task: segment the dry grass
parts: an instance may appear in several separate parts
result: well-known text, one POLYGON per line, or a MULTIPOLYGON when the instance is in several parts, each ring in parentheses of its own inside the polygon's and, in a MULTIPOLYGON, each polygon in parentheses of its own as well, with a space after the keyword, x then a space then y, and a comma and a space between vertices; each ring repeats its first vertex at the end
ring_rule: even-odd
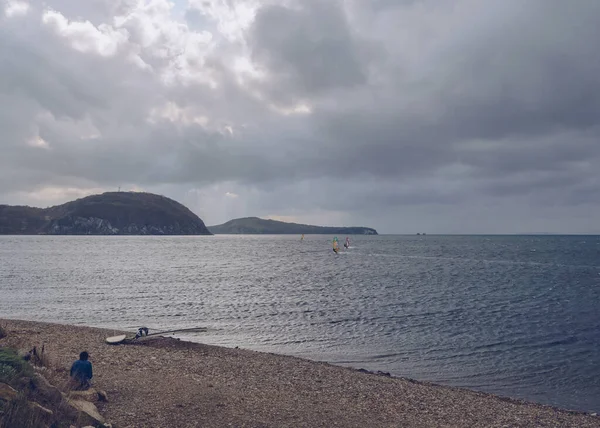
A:
POLYGON ((38 410, 32 406, 32 399, 35 395, 21 391, 15 400, 8 403, 0 401, 0 428, 45 428, 49 427, 56 428, 67 428, 76 423, 78 427, 84 425, 78 420, 77 413, 73 411, 65 401, 53 406, 43 406, 54 412, 50 415, 38 410))
MULTIPOLYGON (((0 428, 33 428, 43 426, 43 420, 30 408, 27 391, 21 390, 15 400, 8 402, 0 401, 0 428)), ((0 348, 0 381, 18 388, 20 379, 26 377, 31 377, 33 374, 33 368, 25 361, 18 354, 15 350, 8 348, 0 348)))
POLYGON ((18 398, 8 403, 3 403, 2 410, 2 414, 0 418, 0 428, 36 428, 45 426, 45 422, 39 413, 33 411, 29 404, 26 394, 20 393, 18 398))
POLYGON ((53 385, 61 391, 67 391, 68 382, 60 372, 53 369, 50 357, 42 346, 42 351, 30 350, 28 362, 13 349, 6 347, 0 347, 0 381, 9 384, 19 391, 17 398, 9 402, 0 400, 0 428, 36 428, 40 427, 67 428, 77 421, 78 415, 59 395, 57 399, 51 399, 40 391, 43 381, 36 374, 40 374, 53 385), (40 405, 52 412, 52 414, 42 411, 34 403, 40 405), (59 384, 54 383, 54 379, 60 380, 59 384))

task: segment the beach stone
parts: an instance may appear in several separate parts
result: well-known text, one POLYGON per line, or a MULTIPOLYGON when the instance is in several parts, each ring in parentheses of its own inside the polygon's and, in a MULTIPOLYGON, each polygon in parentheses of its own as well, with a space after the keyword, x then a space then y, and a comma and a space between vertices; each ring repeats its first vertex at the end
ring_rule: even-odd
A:
POLYGON ((37 392, 40 395, 50 402, 58 404, 62 401, 62 395, 59 389, 51 384, 41 373, 37 373, 34 375, 34 379, 37 392))
POLYGON ((77 400, 84 400, 93 403, 98 401, 98 395, 96 391, 92 388, 87 389, 89 390, 79 391, 70 391, 68 395, 70 399, 77 400))
POLYGON ((5 383, 0 383, 0 400, 7 401, 11 401, 17 397, 17 391, 9 385, 5 383))
POLYGON ((69 405, 80 413, 80 420, 81 424, 91 425, 104 424, 105 422, 104 418, 100 414, 98 410, 94 404, 84 400, 71 399, 67 399, 67 402, 69 405))
POLYGON ((79 399, 94 403, 100 401, 108 401, 108 397, 106 392, 101 390, 97 390, 93 388, 88 389, 83 391, 71 391, 68 396, 73 399, 79 399))

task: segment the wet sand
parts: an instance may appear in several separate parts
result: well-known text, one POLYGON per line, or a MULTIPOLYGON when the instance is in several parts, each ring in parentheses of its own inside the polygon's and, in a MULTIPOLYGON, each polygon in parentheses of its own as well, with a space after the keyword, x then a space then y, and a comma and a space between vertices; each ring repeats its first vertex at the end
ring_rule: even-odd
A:
POLYGON ((187 342, 165 337, 146 338, 134 344, 107 345, 104 338, 120 333, 113 330, 13 320, 0 320, 8 334, 0 344, 13 346, 24 351, 43 344, 54 366, 67 376, 66 370, 82 350, 89 351, 94 370, 94 386, 107 392, 110 401, 98 404, 99 411, 116 427, 424 427, 600 427, 600 417, 472 391, 380 375, 287 356, 187 342))

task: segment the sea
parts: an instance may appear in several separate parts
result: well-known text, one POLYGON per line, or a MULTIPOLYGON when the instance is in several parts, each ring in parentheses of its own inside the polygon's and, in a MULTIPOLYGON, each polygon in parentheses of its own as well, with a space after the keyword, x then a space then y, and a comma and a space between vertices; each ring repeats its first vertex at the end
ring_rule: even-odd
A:
POLYGON ((425 381, 482 391, 580 411, 600 412, 600 236, 351 236, 351 247, 336 254, 332 250, 332 235, 307 235, 303 241, 296 235, 260 236, 217 236, 172 237, 6 236, 0 236, 0 317, 112 328, 134 332, 144 325, 152 332, 206 326, 206 332, 174 334, 179 338, 211 344, 284 354, 425 381))

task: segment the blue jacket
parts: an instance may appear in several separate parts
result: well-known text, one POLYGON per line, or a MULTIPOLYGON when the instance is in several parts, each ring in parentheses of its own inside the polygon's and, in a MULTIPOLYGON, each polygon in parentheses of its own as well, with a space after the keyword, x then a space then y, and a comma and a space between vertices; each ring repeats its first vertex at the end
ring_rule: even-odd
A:
POLYGON ((92 365, 90 361, 86 360, 78 360, 73 363, 70 371, 70 375, 78 380, 82 382, 90 380, 93 376, 92 371, 92 365))

